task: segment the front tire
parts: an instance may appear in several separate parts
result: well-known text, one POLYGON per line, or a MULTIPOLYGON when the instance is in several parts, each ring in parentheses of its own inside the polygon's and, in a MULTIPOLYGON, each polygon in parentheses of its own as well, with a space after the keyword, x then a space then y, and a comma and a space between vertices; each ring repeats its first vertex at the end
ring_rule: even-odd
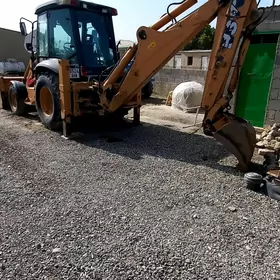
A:
POLYGON ((39 115, 40 119, 44 125, 46 127, 51 130, 57 130, 61 129, 62 122, 61 121, 61 112, 60 99, 59 84, 59 80, 58 75, 52 72, 47 72, 41 74, 37 80, 35 91, 35 102, 37 111, 39 115))

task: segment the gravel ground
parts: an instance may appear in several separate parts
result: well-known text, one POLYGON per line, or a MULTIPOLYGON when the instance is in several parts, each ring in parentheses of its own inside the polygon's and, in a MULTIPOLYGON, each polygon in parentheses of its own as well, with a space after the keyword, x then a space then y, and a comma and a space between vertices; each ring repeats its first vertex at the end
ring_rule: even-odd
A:
POLYGON ((119 279, 239 279, 280 279, 280 231, 279 208, 277 202, 259 194, 246 190, 243 185, 242 175, 233 169, 236 162, 216 141, 197 134, 187 134, 167 127, 148 124, 130 129, 124 128, 120 131, 114 131, 109 135, 119 137, 119 141, 111 142, 103 132, 87 134, 82 141, 65 140, 56 133, 45 130, 33 121, 9 116, 0 111, 0 275, 1 279, 119 279))

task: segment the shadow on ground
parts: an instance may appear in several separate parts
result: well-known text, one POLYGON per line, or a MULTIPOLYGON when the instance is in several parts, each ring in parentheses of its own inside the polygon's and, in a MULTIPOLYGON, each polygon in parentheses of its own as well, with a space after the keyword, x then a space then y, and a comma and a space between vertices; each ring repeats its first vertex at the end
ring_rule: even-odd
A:
MULTIPOLYGON (((74 127, 74 132, 78 132, 78 136, 74 136, 72 140, 87 146, 105 150, 113 154, 116 154, 136 160, 141 160, 145 155, 180 161, 196 165, 207 166, 231 174, 243 176, 235 167, 237 160, 231 161, 228 166, 218 162, 224 159, 231 155, 222 145, 213 138, 204 136, 199 133, 191 133, 178 131, 167 126, 153 124, 141 121, 141 125, 136 126, 128 119, 122 122, 117 122, 95 121, 89 118, 78 121, 74 127)), ((257 171, 262 174, 262 166, 253 162, 248 171, 257 171)), ((31 120, 41 122, 36 114, 30 114, 24 118, 31 120)), ((56 132, 61 136, 61 131, 56 132)), ((154 100, 150 102, 154 104, 154 100)))
MULTIPOLYGON (((190 164, 207 166, 228 173, 243 176, 235 167, 237 160, 231 161, 230 165, 226 165, 218 162, 231 155, 225 148, 225 147, 213 138, 204 136, 200 133, 181 132, 167 125, 157 125, 142 121, 141 124, 136 126, 132 124, 131 120, 112 122, 91 119, 91 117, 81 119, 73 124, 74 132, 78 132, 78 136, 74 136, 72 140, 87 146, 105 150, 113 154, 117 154, 126 157, 137 160, 141 160, 146 155, 190 163, 190 164)), ((256 171, 263 174, 263 167, 256 163, 252 163, 249 167, 249 171, 256 171)), ((28 120, 40 121, 36 113, 26 116, 28 120)), ((155 100, 151 100, 151 104, 155 104, 155 100)), ((59 130, 58 134, 62 134, 59 130)))
POLYGON ((166 103, 166 98, 158 96, 152 96, 149 98, 143 98, 142 101, 142 105, 146 105, 150 104, 151 105, 162 105, 166 103))
POLYGON ((213 138, 208 137, 198 134, 185 133, 165 126, 161 126, 149 123, 142 122, 140 126, 134 126, 128 119, 124 122, 112 125, 97 126, 87 125, 79 126, 78 131, 84 134, 72 139, 84 145, 105 150, 111 153, 116 154, 136 160, 140 160, 146 155, 190 163, 190 164, 207 166, 225 172, 236 175, 240 174, 234 166, 237 162, 233 162, 232 166, 223 165, 218 162, 230 155, 224 147, 213 138))

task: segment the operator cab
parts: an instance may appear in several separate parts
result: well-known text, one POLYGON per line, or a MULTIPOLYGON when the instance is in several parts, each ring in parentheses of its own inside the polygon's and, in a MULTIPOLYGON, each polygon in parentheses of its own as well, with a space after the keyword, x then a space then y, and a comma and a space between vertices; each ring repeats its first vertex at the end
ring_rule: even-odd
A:
MULTIPOLYGON (((76 0, 53 0, 37 7, 35 13, 37 15, 36 48, 35 60, 38 62, 52 58, 61 59, 68 59, 71 67, 70 76, 71 79, 83 80, 88 76, 92 76, 97 79, 99 78, 101 73, 107 68, 116 64, 118 60, 112 17, 117 15, 117 10, 107 6, 76 0)), ((103 80, 106 76, 100 79, 103 80)))

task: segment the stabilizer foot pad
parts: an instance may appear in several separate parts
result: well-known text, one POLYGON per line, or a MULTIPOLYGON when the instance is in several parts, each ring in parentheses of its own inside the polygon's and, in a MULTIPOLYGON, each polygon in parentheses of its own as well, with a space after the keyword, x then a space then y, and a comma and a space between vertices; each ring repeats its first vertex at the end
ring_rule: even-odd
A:
POLYGON ((79 138, 84 136, 84 134, 79 132, 75 133, 73 133, 70 135, 69 136, 61 135, 62 138, 66 140, 71 140, 79 138))

